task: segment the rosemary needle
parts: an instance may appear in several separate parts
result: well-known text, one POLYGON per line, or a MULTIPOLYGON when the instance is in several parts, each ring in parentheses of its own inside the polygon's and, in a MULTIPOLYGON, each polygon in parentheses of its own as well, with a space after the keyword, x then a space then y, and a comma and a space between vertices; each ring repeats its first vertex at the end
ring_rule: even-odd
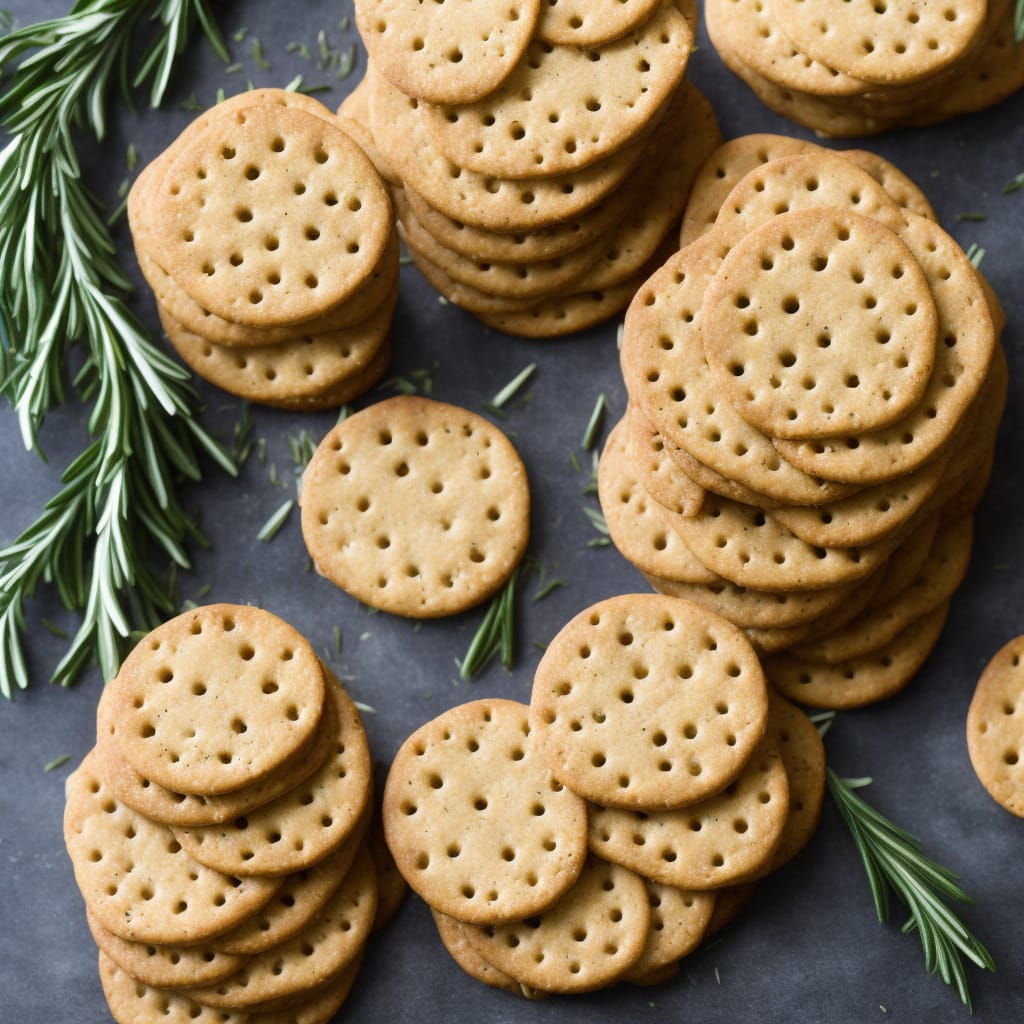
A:
POLYGON ((491 399, 490 405, 498 409, 502 408, 521 388, 537 369, 537 363, 531 363, 522 370, 491 399))
POLYGON ((588 451, 592 450, 596 441, 607 402, 605 394, 601 392, 597 399, 583 436, 581 444, 584 450, 588 451))
POLYGON ((294 499, 287 499, 267 520, 256 536, 259 541, 270 541, 283 526, 290 514, 295 503, 294 499))
POLYGON ((499 652, 506 669, 512 667, 514 652, 515 596, 523 568, 520 564, 502 589, 492 600, 481 624, 471 642, 465 656, 459 664, 462 679, 470 679, 479 674, 499 652))

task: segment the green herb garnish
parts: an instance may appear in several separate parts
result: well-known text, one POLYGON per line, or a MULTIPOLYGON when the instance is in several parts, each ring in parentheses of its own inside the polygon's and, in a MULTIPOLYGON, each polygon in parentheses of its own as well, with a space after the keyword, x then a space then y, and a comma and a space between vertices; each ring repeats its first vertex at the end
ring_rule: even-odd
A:
POLYGON ((603 415, 607 405, 606 396, 602 391, 597 399, 581 442, 583 449, 591 452, 597 439, 603 415))
POLYGON ((956 220, 963 222, 983 222, 988 219, 988 215, 981 212, 961 212, 956 214, 956 220))
POLYGON ((1016 176, 1005 184, 1001 190, 1003 194, 1009 194, 1024 189, 1024 172, 1016 176))
POLYGON ((965 253, 968 260, 975 269, 979 268, 986 254, 986 250, 975 243, 972 243, 965 253))
POLYGON ((967 904, 972 902, 959 885, 957 875, 926 856, 919 841, 879 813, 853 791, 871 781, 842 779, 831 769, 827 769, 828 788, 834 802, 853 836, 867 873, 879 922, 889 921, 893 896, 906 907, 910 915, 901 930, 904 934, 917 933, 923 948, 926 970, 939 975, 945 983, 955 988, 962 1002, 970 1009, 971 1003, 961 955, 983 969, 995 971, 992 955, 945 903, 942 896, 967 904))
POLYGON ((261 541, 270 541, 282 527, 289 516, 295 503, 294 499, 287 499, 267 520, 257 534, 257 539, 261 541))
POLYGON ((259 69, 265 71, 269 71, 271 67, 270 63, 265 59, 261 38, 253 36, 250 42, 250 56, 259 69))
POLYGON ((66 754, 63 754, 56 757, 44 765, 43 771, 47 773, 51 772, 70 761, 70 755, 66 754))
POLYGON ((520 389, 536 371, 537 363, 531 363, 522 370, 492 398, 489 404, 496 409, 501 409, 520 389))
POLYGON ((481 624, 471 642, 465 656, 459 664, 460 676, 464 679, 470 679, 479 674, 499 652, 502 664, 507 668, 512 668, 514 653, 515 596, 523 568, 520 564, 502 589, 492 600, 481 624))

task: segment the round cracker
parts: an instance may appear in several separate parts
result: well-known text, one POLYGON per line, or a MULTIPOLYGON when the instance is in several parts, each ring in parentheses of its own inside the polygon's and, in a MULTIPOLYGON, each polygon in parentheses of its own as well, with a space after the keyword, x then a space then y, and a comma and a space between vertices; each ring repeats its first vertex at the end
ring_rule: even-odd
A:
POLYGON ((547 43, 585 47, 600 46, 631 31, 651 15, 660 0, 546 0, 536 31, 537 38, 547 43))

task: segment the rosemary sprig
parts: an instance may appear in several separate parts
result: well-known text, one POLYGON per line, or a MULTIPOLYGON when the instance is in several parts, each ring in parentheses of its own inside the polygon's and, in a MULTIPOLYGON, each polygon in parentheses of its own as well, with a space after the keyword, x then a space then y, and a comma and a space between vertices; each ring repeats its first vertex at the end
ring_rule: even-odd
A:
POLYGON ((879 922, 889 920, 893 895, 906 907, 910 915, 902 929, 903 934, 918 933, 923 949, 926 969, 931 973, 938 973, 945 983, 954 987, 963 1003, 970 1008, 971 1004, 962 955, 979 967, 995 971, 994 961, 988 950, 944 902, 943 897, 965 903, 972 902, 959 885, 957 875, 926 856, 919 841, 879 813, 853 791, 871 780, 844 780, 829 768, 827 772, 828 787, 833 800, 853 836, 867 873, 879 922))
POLYGON ((515 600, 517 588, 523 573, 522 563, 514 572, 503 588, 492 600, 481 624, 473 638, 459 666, 462 679, 470 679, 479 674, 500 651, 501 663, 507 668, 512 668, 514 653, 515 600))
POLYGON ((229 472, 236 472, 230 457, 197 422, 197 400, 184 369, 161 352, 123 300, 130 286, 117 261, 115 247, 96 199, 82 183, 73 132, 84 125, 100 140, 106 133, 105 104, 115 85, 127 93, 134 28, 148 10, 157 26, 132 84, 150 84, 150 102, 158 105, 192 26, 198 22, 218 53, 224 48, 203 0, 77 0, 68 16, 21 28, 0 39, 0 65, 19 62, 0 100, 0 122, 12 138, 0 153, 0 389, 12 399, 26 448, 38 450, 38 432, 49 410, 63 400, 65 358, 72 343, 84 344, 85 362, 74 382, 85 400, 93 402, 88 426, 93 440, 62 474, 63 487, 47 504, 40 518, 0 553, 0 694, 29 685, 23 650, 24 602, 42 581, 54 584, 65 606, 82 611, 82 623, 52 678, 67 686, 95 655, 107 679, 114 674, 132 625, 152 625, 174 609, 166 590, 147 564, 147 554, 156 546, 180 566, 188 566, 184 543, 201 535, 169 487, 178 477, 199 478, 198 452, 207 451, 229 472))

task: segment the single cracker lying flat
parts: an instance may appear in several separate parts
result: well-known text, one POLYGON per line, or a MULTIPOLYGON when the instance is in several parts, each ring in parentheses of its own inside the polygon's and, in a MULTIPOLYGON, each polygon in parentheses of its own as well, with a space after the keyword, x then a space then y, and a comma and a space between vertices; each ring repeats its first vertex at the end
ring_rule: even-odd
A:
POLYGON ((737 776, 763 735, 767 708, 765 685, 757 658, 741 632, 729 622, 695 604, 657 595, 636 594, 607 599, 577 614, 551 641, 537 669, 531 700, 531 722, 538 747, 555 776, 576 793, 603 806, 667 810, 694 803, 724 788, 737 776))
POLYGON ((937 315, 925 276, 910 251, 895 233, 869 218, 833 207, 782 214, 749 234, 732 249, 717 272, 704 299, 701 323, 705 354, 720 389, 744 419, 772 437, 812 438, 884 428, 905 415, 921 398, 935 362, 937 315))
POLYGON ((644 879, 651 908, 650 930, 641 956, 625 976, 625 980, 645 985, 650 974, 671 965, 694 950, 701 941, 711 917, 716 899, 715 893, 683 890, 644 879))
POLYGON ((536 914, 556 901, 577 880, 586 856, 586 810, 584 802, 554 779, 533 743, 526 705, 504 700, 481 700, 452 709, 415 731, 397 752, 385 788, 382 813, 388 846, 406 882, 435 909, 466 923, 495 923, 536 914))
POLYGON ((366 736, 356 707, 332 674, 326 688, 324 713, 332 724, 331 750, 323 764, 298 787, 230 824, 205 826, 174 830, 180 844, 202 863, 243 876, 291 874, 317 863, 343 843, 359 824, 372 791, 372 768, 366 736))
POLYGON ((156 210, 150 219, 158 238, 157 260, 182 288, 205 308, 226 319, 257 326, 303 321, 322 314, 351 295, 379 262, 390 235, 390 203, 382 182, 367 157, 343 131, 321 118, 296 109, 259 106, 237 110, 213 120, 193 144, 169 163, 154 194, 156 210))
POLYGON ((65 842, 87 907, 101 925, 119 937, 133 941, 171 945, 202 942, 233 927, 266 904, 280 886, 277 879, 251 878, 240 880, 202 866, 185 853, 170 831, 115 801, 102 779, 96 754, 90 753, 68 780, 64 825, 65 842))
POLYGON ((590 808, 590 848, 598 855, 624 865, 652 880, 686 889, 713 889, 745 879, 770 859, 782 835, 789 809, 789 794, 785 769, 773 740, 766 736, 736 781, 719 794, 682 810, 648 813, 607 808, 590 808))
POLYGON ((464 926, 463 933, 475 950, 488 962, 517 981, 543 991, 567 993, 585 992, 606 986, 631 968, 642 955, 649 929, 650 905, 642 878, 625 869, 590 856, 576 884, 558 902, 531 920, 484 926, 464 926))
POLYGON ((691 28, 670 0, 661 0, 661 5, 646 22, 628 34, 597 49, 583 50, 536 41, 530 45, 522 62, 496 92, 473 104, 447 105, 425 110, 430 133, 439 150, 457 166, 497 177, 522 178, 562 174, 584 167, 622 148, 654 120, 682 79, 693 38, 691 28))
POLYGON ((335 427, 322 441, 305 472, 302 495, 302 526, 304 538, 319 572, 367 604, 397 614, 424 618, 453 614, 486 599, 507 580, 525 551, 529 530, 529 493, 524 466, 506 436, 489 422, 464 409, 418 397, 402 396, 368 407, 335 427))
POLYGON ((296 630, 270 613, 249 606, 211 605, 187 611, 154 630, 127 656, 112 686, 111 715, 115 728, 113 739, 123 756, 144 777, 176 792, 215 795, 253 784, 279 767, 314 734, 324 702, 324 676, 313 649, 296 630))
POLYGON ((356 24, 371 59, 383 75, 407 95, 433 103, 471 102, 496 90, 513 71, 534 34, 540 10, 540 0, 447 0, 442 4, 425 4, 410 0, 357 0, 355 7, 356 24))
POLYGON ((972 765, 983 786, 1000 805, 1019 817, 1024 817, 1024 711, 1024 637, 1016 637, 1005 645, 991 660, 980 677, 968 711, 966 728, 968 750, 972 765))

